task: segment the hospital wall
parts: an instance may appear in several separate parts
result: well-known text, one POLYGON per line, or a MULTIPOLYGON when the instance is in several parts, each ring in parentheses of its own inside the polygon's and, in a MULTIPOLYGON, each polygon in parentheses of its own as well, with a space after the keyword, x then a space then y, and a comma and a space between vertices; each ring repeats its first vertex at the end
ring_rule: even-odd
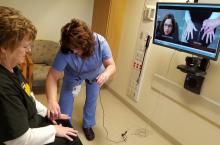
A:
POLYGON ((63 25, 64 25, 68 22, 73 18, 78 18, 84 21, 90 26, 91 26, 92 22, 93 6, 94 0, 1 0, 0 5, 13 7, 17 9, 22 12, 23 15, 30 19, 37 28, 38 30, 37 39, 42 39, 53 40, 57 42, 59 41, 60 37, 60 31, 63 25))
MULTIPOLYGON (((132 68, 133 60, 135 53, 135 45, 138 35, 139 28, 143 10, 144 0, 128 0, 122 36, 119 49, 116 64, 118 68, 113 80, 108 83, 108 88, 145 120, 156 128, 164 135, 171 140, 174 144, 191 145, 218 145, 220 136, 220 95, 219 91, 220 81, 220 59, 217 61, 211 61, 210 65, 207 71, 200 95, 195 94, 184 89, 183 86, 186 74, 180 71, 176 67, 180 64, 185 64, 185 57, 191 55, 171 49, 151 44, 148 49, 144 65, 143 84, 141 89, 139 98, 137 102, 127 96, 128 85, 132 68)), ((154 21, 147 23, 146 29, 151 33, 152 33, 154 21)), ((218 0, 206 1, 208 0, 198 0, 202 3, 220 3, 218 0)), ((177 3, 181 1, 176 0, 177 3)))

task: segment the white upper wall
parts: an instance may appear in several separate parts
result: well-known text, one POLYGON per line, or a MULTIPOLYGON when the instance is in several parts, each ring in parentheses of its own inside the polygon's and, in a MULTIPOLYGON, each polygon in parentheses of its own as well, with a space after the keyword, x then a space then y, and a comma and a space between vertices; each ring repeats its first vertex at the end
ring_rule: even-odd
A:
POLYGON ((1 0, 0 5, 13 7, 13 8, 17 9, 22 12, 23 15, 30 19, 37 28, 38 30, 37 39, 46 39, 50 40, 59 41, 60 37, 60 30, 62 26, 68 22, 73 18, 78 18, 84 21, 91 27, 93 11, 93 6, 94 0, 1 0))

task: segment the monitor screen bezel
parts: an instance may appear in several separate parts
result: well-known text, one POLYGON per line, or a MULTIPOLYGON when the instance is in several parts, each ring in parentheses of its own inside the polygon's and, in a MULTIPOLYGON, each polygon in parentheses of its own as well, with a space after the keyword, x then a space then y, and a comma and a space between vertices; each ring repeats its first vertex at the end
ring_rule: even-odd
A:
POLYGON ((164 44, 155 42, 156 36, 155 37, 156 33, 157 23, 157 19, 158 9, 159 5, 163 4, 168 5, 180 5, 185 6, 190 5, 194 6, 195 4, 198 8, 198 6, 204 7, 205 6, 219 6, 219 11, 220 9, 220 4, 216 4, 202 3, 182 3, 166 2, 157 2, 156 5, 155 19, 154 23, 153 40, 153 44, 166 47, 169 48, 182 52, 184 52, 202 57, 212 60, 217 61, 220 49, 220 41, 217 48, 216 49, 215 57, 211 57, 206 55, 203 55, 199 53, 195 53, 191 51, 188 51, 183 49, 179 49, 176 47, 169 46, 164 44))

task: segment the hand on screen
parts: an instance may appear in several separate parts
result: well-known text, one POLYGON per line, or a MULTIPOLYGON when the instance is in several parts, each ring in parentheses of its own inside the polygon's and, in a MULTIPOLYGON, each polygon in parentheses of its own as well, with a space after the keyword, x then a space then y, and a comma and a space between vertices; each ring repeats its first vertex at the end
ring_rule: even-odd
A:
POLYGON ((193 39, 193 31, 197 31, 197 30, 193 22, 192 21, 188 21, 187 23, 186 32, 186 40, 193 39))
POLYGON ((203 40, 206 36, 206 43, 211 43, 214 39, 214 30, 218 25, 218 21, 217 23, 216 19, 207 19, 203 21, 203 25, 202 26, 201 31, 205 31, 204 32, 201 39, 203 40))

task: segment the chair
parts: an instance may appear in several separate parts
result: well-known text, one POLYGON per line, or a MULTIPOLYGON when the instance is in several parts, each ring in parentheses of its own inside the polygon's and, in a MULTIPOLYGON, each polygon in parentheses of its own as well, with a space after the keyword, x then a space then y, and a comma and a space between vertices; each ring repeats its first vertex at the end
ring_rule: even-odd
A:
MULTIPOLYGON (((56 42, 48 40, 35 40, 32 48, 31 57, 28 57, 29 60, 27 61, 32 61, 33 66, 29 65, 29 71, 28 69, 29 74, 29 78, 31 75, 32 79, 32 83, 30 80, 29 83, 30 85, 31 83, 33 87, 44 86, 45 84, 46 79, 48 71, 52 64, 57 52, 58 52, 59 48, 59 44, 56 42)), ((30 62, 29 64, 31 64, 30 62)))
POLYGON ((33 63, 30 57, 30 54, 28 54, 25 59, 25 60, 21 65, 20 63, 20 67, 22 71, 22 73, 24 77, 28 83, 31 88, 32 88, 32 71, 33 63))

